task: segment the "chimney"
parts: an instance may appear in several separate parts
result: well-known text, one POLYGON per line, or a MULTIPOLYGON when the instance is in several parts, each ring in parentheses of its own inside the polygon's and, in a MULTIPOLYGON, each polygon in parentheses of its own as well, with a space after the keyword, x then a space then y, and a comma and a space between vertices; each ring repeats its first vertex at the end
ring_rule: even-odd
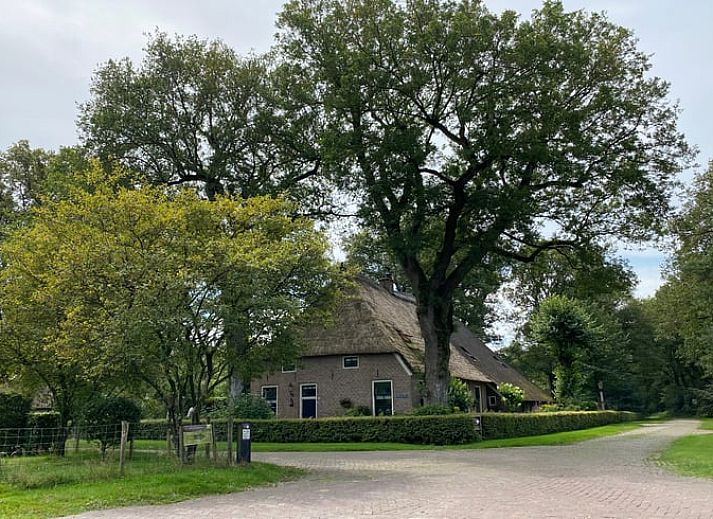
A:
POLYGON ((394 282, 393 278, 390 274, 388 275, 382 276, 379 281, 380 286, 386 290, 390 293, 394 294, 394 282))

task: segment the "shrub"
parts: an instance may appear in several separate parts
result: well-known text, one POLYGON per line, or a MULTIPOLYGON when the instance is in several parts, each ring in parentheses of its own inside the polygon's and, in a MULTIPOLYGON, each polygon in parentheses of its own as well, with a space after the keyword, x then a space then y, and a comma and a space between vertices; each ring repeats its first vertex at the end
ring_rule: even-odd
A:
POLYGON ((131 400, 121 397, 112 397, 99 400, 89 406, 85 414, 85 422, 87 427, 86 434, 87 439, 91 441, 98 441, 103 456, 108 448, 119 444, 121 432, 121 422, 126 421, 130 423, 129 432, 129 440, 133 435, 133 427, 141 421, 141 411, 138 405, 131 400))
POLYGON ((345 412, 345 416, 355 417, 358 416, 371 416, 372 414, 371 409, 367 406, 360 405, 356 407, 350 408, 345 412))
POLYGON ((237 419, 269 419, 274 417, 274 413, 268 403, 262 398, 256 395, 244 394, 239 397, 229 409, 229 412, 237 419))
POLYGON ((0 429, 21 428, 26 427, 31 404, 31 400, 26 398, 19 394, 15 393, 0 393, 0 429))
POLYGON ((55 450, 66 438, 66 433, 60 429, 60 416, 58 412, 50 411, 48 412, 33 412, 29 413, 27 422, 28 432, 24 444, 24 449, 33 452, 50 452, 55 450))
POLYGON ((474 399, 466 383, 459 379, 455 378, 451 378, 448 390, 448 403, 454 411, 469 412, 473 407, 474 403, 474 399))
POLYGON ((519 410, 524 400, 524 393, 522 389, 510 383, 503 383, 498 385, 498 391, 502 398, 502 402, 508 412, 515 412, 519 410))
POLYGON ((414 408, 409 414, 416 416, 424 416, 445 415, 453 413, 453 408, 449 406, 441 405, 431 404, 414 408))
POLYGON ((443 416, 401 416, 379 417, 348 417, 302 420, 297 419, 257 420, 252 422, 253 441, 262 442, 388 442, 443 445, 452 444, 461 444, 475 441, 478 437, 474 429, 473 416, 466 414, 451 414, 443 416))
POLYGON ((587 412, 575 412, 521 413, 516 414, 500 413, 486 413, 482 415, 482 433, 484 439, 491 439, 538 435, 600 426, 638 419, 638 414, 629 412, 611 411, 587 412))

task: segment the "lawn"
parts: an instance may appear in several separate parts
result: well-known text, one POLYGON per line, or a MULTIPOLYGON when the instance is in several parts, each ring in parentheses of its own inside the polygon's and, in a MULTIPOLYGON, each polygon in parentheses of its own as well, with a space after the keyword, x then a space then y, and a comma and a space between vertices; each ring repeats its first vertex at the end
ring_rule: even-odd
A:
POLYGON ((3 460, 0 466, 0 517, 26 518, 33 517, 53 517, 93 510, 131 505, 170 503, 205 495, 231 493, 255 486, 274 483, 297 477, 303 472, 297 469, 261 463, 235 467, 214 466, 203 460, 191 466, 180 466, 169 456, 137 452, 133 460, 127 464, 125 476, 119 476, 117 461, 103 463, 93 455, 70 455, 65 459, 45 456, 30 458, 3 460))
MULTIPOLYGON (((663 465, 673 470, 679 474, 713 479, 713 433, 687 436, 679 439, 672 443, 670 447, 660 454, 658 461, 663 465)), ((700 429, 713 430, 713 419, 704 419, 700 429)))
POLYGON ((344 451, 378 451, 401 450, 424 450, 445 449, 452 450, 539 446, 571 444, 630 431, 639 428, 643 422, 627 422, 581 430, 555 433, 543 435, 503 439, 488 440, 461 445, 441 446, 392 443, 253 443, 254 452, 321 452, 344 451))

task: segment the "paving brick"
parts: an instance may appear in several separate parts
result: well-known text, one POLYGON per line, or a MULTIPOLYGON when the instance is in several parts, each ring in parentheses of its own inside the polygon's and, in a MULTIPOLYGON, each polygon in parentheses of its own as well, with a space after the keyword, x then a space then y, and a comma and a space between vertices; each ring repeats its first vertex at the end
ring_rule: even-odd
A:
POLYGON ((78 517, 111 519, 149 517, 153 519, 191 517, 230 518, 348 518, 361 517, 384 518, 558 518, 713 518, 713 481, 681 477, 663 470, 651 458, 674 439, 693 432, 698 424, 692 420, 677 420, 616 436, 568 446, 476 450, 327 453, 255 453, 253 459, 311 469, 310 474, 303 480, 231 495, 210 497, 166 506, 135 507, 84 514, 78 517))

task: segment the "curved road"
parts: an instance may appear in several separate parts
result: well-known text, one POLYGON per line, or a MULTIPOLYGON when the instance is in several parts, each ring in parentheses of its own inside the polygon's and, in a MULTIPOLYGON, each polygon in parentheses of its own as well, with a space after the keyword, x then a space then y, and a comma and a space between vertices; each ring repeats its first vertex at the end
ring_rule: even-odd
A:
POLYGON ((645 427, 637 431, 568 446, 474 450, 317 453, 263 453, 253 455, 256 460, 313 469, 307 477, 298 481, 229 495, 209 497, 170 505, 126 508, 87 513, 77 517, 92 518, 278 518, 424 517, 439 518, 713 518, 713 481, 676 476, 661 469, 649 459, 677 437, 693 433, 698 424, 695 420, 679 420, 645 427))

